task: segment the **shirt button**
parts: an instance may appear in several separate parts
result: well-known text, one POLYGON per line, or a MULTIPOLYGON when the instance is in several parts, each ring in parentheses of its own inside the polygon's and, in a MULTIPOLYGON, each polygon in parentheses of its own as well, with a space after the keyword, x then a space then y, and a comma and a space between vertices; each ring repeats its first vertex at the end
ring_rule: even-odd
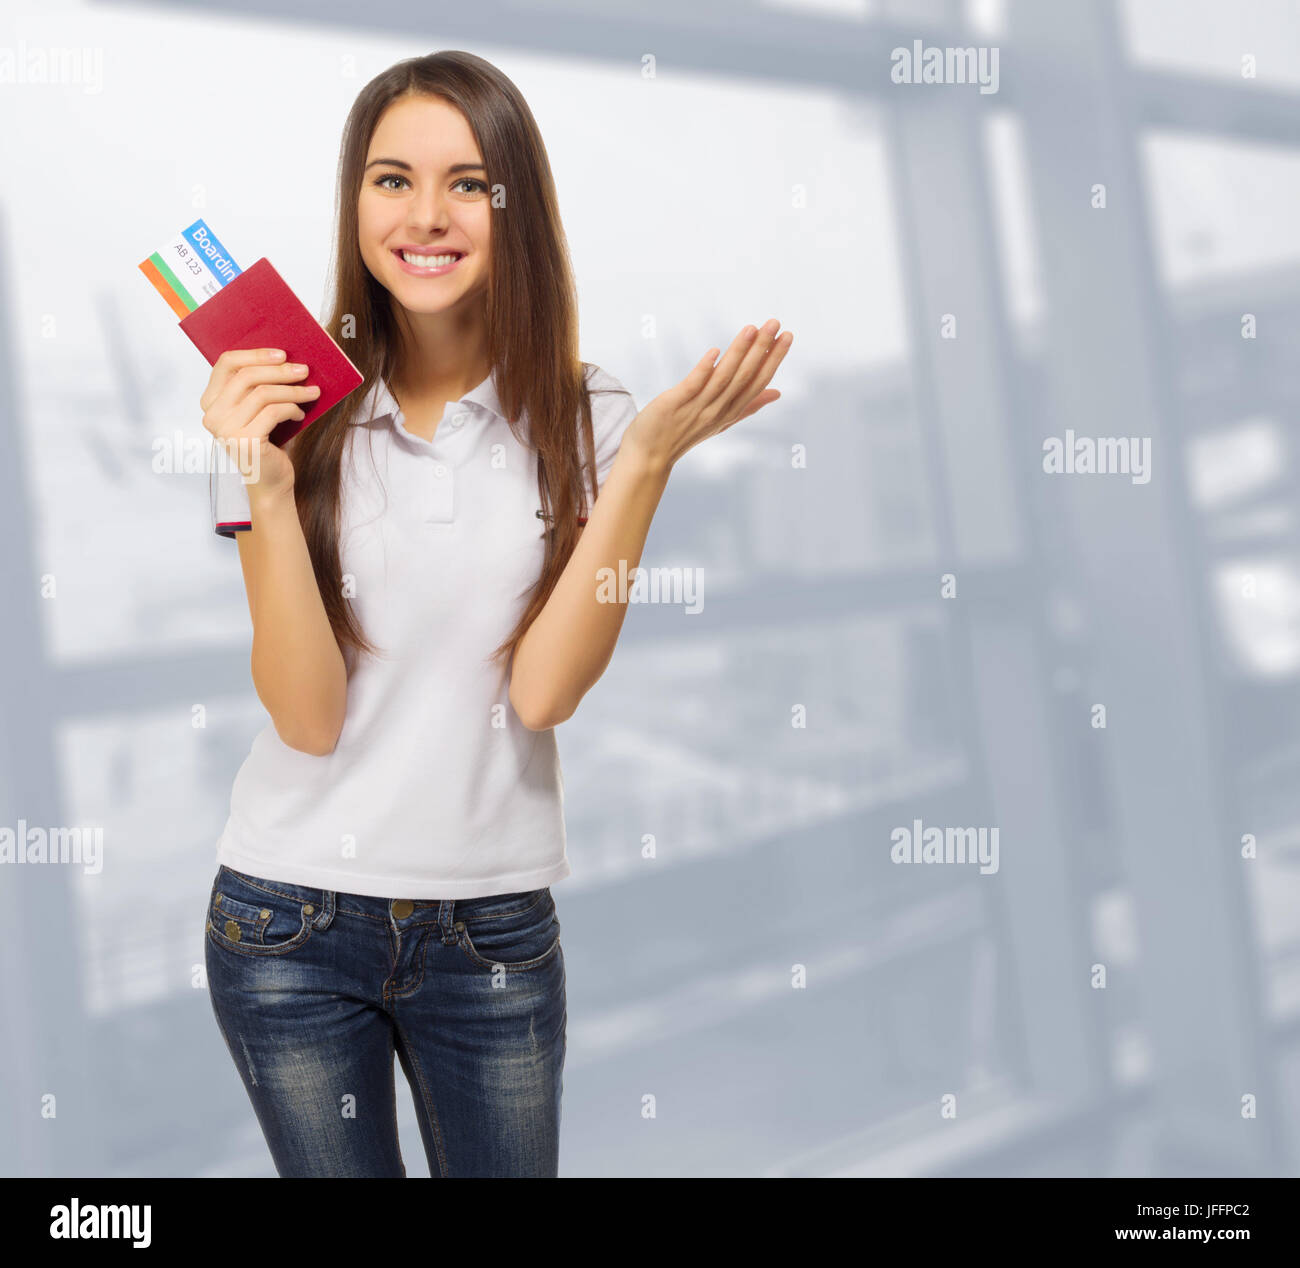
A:
POLYGON ((442 464, 437 464, 434 469, 435 476, 440 478, 446 475, 446 467, 442 464))
POLYGON ((454 428, 460 428, 463 424, 463 418, 458 414, 451 419, 451 426, 454 428))
POLYGON ((413 913, 414 907, 413 902, 406 900, 398 900, 393 902, 392 907, 392 914, 395 919, 400 920, 407 918, 413 913))

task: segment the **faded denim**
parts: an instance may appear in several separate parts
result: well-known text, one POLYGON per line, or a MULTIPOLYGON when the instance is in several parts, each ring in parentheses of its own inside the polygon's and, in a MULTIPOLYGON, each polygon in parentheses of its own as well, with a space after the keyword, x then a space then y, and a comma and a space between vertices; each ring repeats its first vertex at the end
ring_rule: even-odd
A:
POLYGON ((207 976, 214 1012, 281 1177, 405 1177, 397 1135, 394 1052, 410 1083, 431 1176, 556 1176, 567 1014, 561 931, 549 888, 471 899, 404 902, 259 879, 221 865, 211 888, 206 927, 207 976))

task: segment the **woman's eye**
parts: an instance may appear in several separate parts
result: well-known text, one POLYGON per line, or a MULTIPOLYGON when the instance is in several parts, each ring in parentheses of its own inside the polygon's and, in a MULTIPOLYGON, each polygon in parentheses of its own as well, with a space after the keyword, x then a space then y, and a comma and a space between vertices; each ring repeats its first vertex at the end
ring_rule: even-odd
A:
MULTIPOLYGON (((487 187, 484 182, 473 178, 462 178, 456 182, 453 188, 470 187, 467 191, 462 188, 462 192, 487 192, 487 187)), ((373 182, 376 186, 391 190, 396 187, 384 183, 390 181, 406 182, 406 177, 393 173, 379 175, 373 182)))

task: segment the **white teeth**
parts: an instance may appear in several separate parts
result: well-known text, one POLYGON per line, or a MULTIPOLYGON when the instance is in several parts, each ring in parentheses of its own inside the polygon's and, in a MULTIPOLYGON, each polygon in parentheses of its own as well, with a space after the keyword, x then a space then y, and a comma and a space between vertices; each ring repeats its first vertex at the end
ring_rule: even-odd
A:
POLYGON ((418 255, 403 251, 402 256, 405 262, 416 267, 436 268, 445 266, 453 262, 459 257, 455 254, 432 256, 418 255))

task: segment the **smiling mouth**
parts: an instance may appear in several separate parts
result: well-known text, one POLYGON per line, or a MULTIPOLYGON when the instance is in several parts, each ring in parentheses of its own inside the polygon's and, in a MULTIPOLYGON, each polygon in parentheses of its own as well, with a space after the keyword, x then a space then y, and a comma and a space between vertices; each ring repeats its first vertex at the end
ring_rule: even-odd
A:
POLYGON ((394 250, 393 254, 397 256, 409 267, 423 269, 439 269, 449 267, 462 259, 465 254, 457 251, 429 254, 418 254, 408 251, 394 250))

